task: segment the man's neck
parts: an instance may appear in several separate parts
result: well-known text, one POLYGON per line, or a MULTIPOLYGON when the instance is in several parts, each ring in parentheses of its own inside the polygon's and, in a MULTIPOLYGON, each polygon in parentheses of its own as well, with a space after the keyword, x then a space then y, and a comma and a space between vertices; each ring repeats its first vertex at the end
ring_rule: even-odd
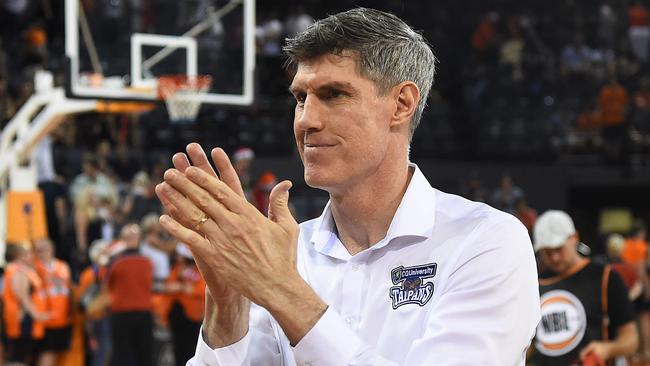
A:
POLYGON ((414 171, 404 164, 401 168, 390 170, 390 173, 376 175, 347 190, 342 194, 330 194, 331 210, 338 233, 339 238, 350 254, 354 255, 375 244, 385 237, 395 214, 405 193, 414 171))

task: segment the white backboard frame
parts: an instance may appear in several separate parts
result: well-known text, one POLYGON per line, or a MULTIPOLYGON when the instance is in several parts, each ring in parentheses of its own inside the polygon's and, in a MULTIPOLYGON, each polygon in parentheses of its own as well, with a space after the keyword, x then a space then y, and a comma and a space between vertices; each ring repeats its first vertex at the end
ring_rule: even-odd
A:
MULTIPOLYGON (((142 77, 142 45, 153 46, 184 48, 187 54, 187 62, 186 71, 189 76, 195 76, 197 72, 197 59, 196 40, 192 37, 137 33, 132 35, 131 44, 131 85, 117 86, 113 85, 101 85, 91 86, 82 84, 82 77, 80 69, 80 31, 79 0, 65 0, 66 24, 66 55, 70 61, 69 90, 73 97, 99 99, 110 99, 144 101, 156 101, 159 97, 153 79, 142 77), (188 38, 194 41, 192 46, 188 38), (167 43, 162 44, 163 40, 167 43)), ((206 104, 247 106, 253 102, 254 94, 255 48, 255 0, 231 0, 231 3, 239 3, 243 8, 243 47, 242 94, 230 94, 208 93, 200 97, 202 103, 206 104)))
POLYGON ((197 76, 197 70, 198 66, 197 61, 197 43, 195 38, 179 36, 164 36, 153 34, 134 33, 131 37, 131 85, 136 88, 151 88, 155 89, 158 81, 154 78, 143 78, 143 61, 142 46, 149 46, 167 47, 175 49, 184 49, 186 56, 186 66, 185 75, 192 77, 197 76))

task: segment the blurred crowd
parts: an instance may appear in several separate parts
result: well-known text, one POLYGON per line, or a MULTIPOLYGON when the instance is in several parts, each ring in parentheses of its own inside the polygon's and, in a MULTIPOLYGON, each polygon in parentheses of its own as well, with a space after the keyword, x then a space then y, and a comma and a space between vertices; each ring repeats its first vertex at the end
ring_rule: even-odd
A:
MULTIPOLYGON (((55 166, 51 146, 56 133, 41 142, 35 152, 39 176, 39 185, 44 194, 49 238, 31 243, 8 243, 3 285, 3 308, 4 360, 10 364, 24 364, 35 361, 39 366, 56 365, 183 365, 194 353, 196 338, 203 317, 205 286, 188 247, 172 238, 162 230, 158 220, 162 212, 162 205, 154 193, 155 182, 161 181, 162 165, 148 167, 134 156, 123 146, 113 150, 107 142, 99 143, 95 154, 85 154, 80 161, 82 171, 68 179, 55 172, 55 166)), ((266 215, 270 192, 278 180, 270 170, 254 177, 250 170, 255 154, 249 147, 241 147, 232 153, 232 162, 242 182, 247 199, 266 215)))
MULTIPOLYGON (((282 70, 281 41, 310 25, 313 19, 358 4, 387 9, 406 19, 431 42, 440 61, 436 84, 420 127, 413 142, 413 155, 417 158, 439 158, 529 160, 542 161, 575 156, 591 157, 580 162, 620 164, 633 171, 648 165, 650 138, 649 10, 647 2, 622 0, 530 2, 499 1, 487 3, 479 1, 444 2, 342 1, 329 3, 307 1, 265 2, 257 4, 257 26, 255 32, 257 43, 256 102, 251 108, 237 110, 204 105, 194 128, 170 124, 160 109, 144 115, 138 121, 141 134, 156 142, 139 141, 138 149, 174 149, 188 139, 198 138, 208 145, 219 145, 231 149, 247 144, 263 155, 284 156, 292 154, 291 116, 292 100, 286 89, 289 75, 282 70)), ((35 68, 54 70, 58 84, 64 81, 66 62, 64 57, 63 2, 20 0, 3 0, 0 5, 3 21, 0 28, 0 126, 7 122, 33 90, 32 78, 35 68)), ((162 0, 88 0, 81 2, 92 25, 104 31, 94 34, 99 50, 105 44, 121 47, 128 44, 131 31, 145 32, 162 24, 179 34, 225 2, 218 0, 200 0, 177 2, 162 0)), ((198 39, 203 48, 211 51, 201 55, 202 61, 215 65, 215 88, 222 91, 240 92, 241 46, 233 35, 241 28, 241 18, 223 18, 198 39)), ((104 72, 112 75, 128 73, 129 53, 112 53, 105 56, 104 72)), ((96 124, 101 117, 88 117, 96 124)))
MULTIPOLYGON (((163 210, 152 189, 161 180, 172 152, 183 150, 187 141, 197 141, 206 146, 222 146, 231 154, 249 200, 265 214, 269 191, 278 180, 271 171, 252 176, 251 165, 255 155, 287 157, 295 153, 291 127, 293 99, 287 92, 289 74, 282 70, 281 40, 300 31, 320 17, 357 4, 390 10, 408 21, 430 41, 440 61, 434 90, 412 145, 413 160, 432 158, 525 160, 540 161, 586 157, 594 164, 617 164, 632 172, 650 166, 650 7, 647 1, 605 0, 586 2, 577 0, 484 2, 476 0, 435 2, 357 1, 324 2, 320 1, 257 2, 257 43, 256 102, 248 109, 204 106, 194 125, 172 125, 161 108, 139 116, 84 114, 75 117, 44 139, 36 149, 40 187, 44 193, 50 239, 29 245, 14 243, 8 247, 3 289, 5 359, 25 362, 40 349, 39 365, 120 364, 182 364, 192 354, 203 309, 203 285, 187 248, 161 231, 157 219, 163 210), (20 311, 28 312, 30 323, 15 322, 20 311), (159 340, 167 338, 174 352, 165 352, 159 340), (28 287, 43 289, 29 295, 28 287), (134 325, 144 333, 134 333, 134 325)), ((57 85, 65 81, 63 1, 0 0, 0 130, 33 92, 33 73, 42 67, 54 72, 57 85)), ((146 31, 149 25, 166 24, 180 32, 200 20, 206 10, 226 3, 219 0, 81 0, 88 17, 106 30, 95 40, 100 43, 127 42, 131 31, 146 31)), ((470 177, 460 192, 470 199, 484 202, 517 216, 531 232, 538 213, 528 205, 524 190, 505 174, 495 189, 484 188, 477 177, 470 177)), ((241 60, 233 56, 242 50, 226 34, 233 24, 217 22, 200 41, 214 51, 205 56, 219 65, 218 86, 222 91, 237 91, 241 60)), ((636 237, 636 232, 629 234, 626 250, 639 252, 622 256, 636 268, 636 277, 646 281, 647 237, 636 237)), ((129 54, 115 53, 107 71, 127 73, 129 54)), ((298 211, 300 219, 312 218, 320 206, 298 211)), ((650 299, 649 282, 640 284, 644 299, 650 299)), ((642 336, 650 339, 650 318, 644 318, 649 327, 642 336)))

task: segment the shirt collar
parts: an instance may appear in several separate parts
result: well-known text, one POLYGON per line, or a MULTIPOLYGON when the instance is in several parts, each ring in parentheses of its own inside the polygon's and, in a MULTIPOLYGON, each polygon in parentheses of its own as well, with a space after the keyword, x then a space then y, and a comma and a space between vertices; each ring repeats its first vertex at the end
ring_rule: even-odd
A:
MULTIPOLYGON (((409 166, 414 169, 413 175, 405 193, 391 222, 386 236, 367 250, 376 250, 396 241, 393 239, 405 237, 416 237, 424 239, 431 236, 435 219, 435 192, 416 164, 410 163, 409 166)), ((350 257, 338 238, 331 210, 331 204, 329 200, 320 216, 316 219, 314 231, 309 240, 317 251, 323 254, 346 259, 350 257)))

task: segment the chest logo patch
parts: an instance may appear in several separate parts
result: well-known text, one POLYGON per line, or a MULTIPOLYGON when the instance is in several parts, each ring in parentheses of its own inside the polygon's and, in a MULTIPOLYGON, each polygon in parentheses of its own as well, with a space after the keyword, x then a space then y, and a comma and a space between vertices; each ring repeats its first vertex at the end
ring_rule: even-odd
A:
POLYGON ((535 347, 543 354, 549 356, 557 356, 565 354, 573 350, 580 342, 584 336, 587 324, 585 309, 579 299, 569 292, 564 290, 553 290, 544 294, 541 298, 541 320, 538 326, 535 341, 535 347))
POLYGON ((394 310, 403 305, 410 304, 416 304, 423 307, 432 297, 434 290, 434 283, 423 281, 428 278, 432 278, 436 275, 437 263, 427 264, 409 267, 400 266, 391 270, 391 279, 394 286, 389 289, 389 295, 392 301, 392 306, 394 310))

